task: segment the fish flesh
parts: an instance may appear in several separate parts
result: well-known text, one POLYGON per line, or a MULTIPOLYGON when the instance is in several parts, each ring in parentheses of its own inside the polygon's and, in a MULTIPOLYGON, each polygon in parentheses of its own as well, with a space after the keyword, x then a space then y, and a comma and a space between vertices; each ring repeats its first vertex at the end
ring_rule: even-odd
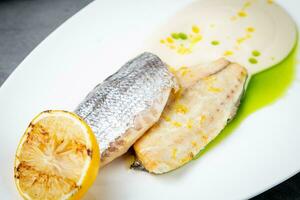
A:
POLYGON ((247 77, 247 72, 245 68, 237 64, 228 61, 224 59, 220 59, 212 64, 210 67, 197 67, 180 69, 175 73, 183 87, 174 96, 168 103, 161 116, 160 120, 150 129, 134 144, 134 148, 137 160, 132 166, 134 168, 144 169, 151 173, 160 174, 176 169, 192 160, 206 145, 216 137, 231 119, 235 116, 244 88, 247 77))
POLYGON ((126 152, 134 143, 137 139, 143 135, 154 123, 158 121, 173 89, 177 88, 177 83, 175 78, 165 65, 156 55, 146 52, 128 62, 115 73, 94 88, 79 105, 74 112, 89 124, 97 138, 100 147, 101 159, 100 167, 105 165, 126 152))

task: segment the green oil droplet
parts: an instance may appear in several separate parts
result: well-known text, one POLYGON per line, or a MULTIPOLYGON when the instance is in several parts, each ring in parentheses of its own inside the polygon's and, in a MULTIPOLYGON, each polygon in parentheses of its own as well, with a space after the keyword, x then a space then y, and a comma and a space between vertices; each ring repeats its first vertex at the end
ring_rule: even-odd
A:
POLYGON ((261 54, 259 51, 255 50, 253 52, 252 50, 252 55, 256 57, 259 57, 261 54))
POLYGON ((295 75, 297 63, 297 51, 298 50, 294 49, 287 58, 280 63, 266 70, 252 76, 250 80, 247 88, 243 97, 239 108, 237 114, 233 120, 226 126, 220 134, 201 151, 196 155, 194 159, 198 158, 213 148, 220 143, 234 131, 249 115, 264 107, 276 102, 279 99, 284 96, 290 86, 295 78, 295 75))
POLYGON ((178 34, 179 38, 183 40, 186 40, 188 38, 186 34, 181 32, 181 33, 178 34))
POLYGON ((252 64, 257 64, 258 63, 257 59, 256 59, 252 57, 251 58, 250 57, 248 61, 252 64))
POLYGON ((171 35, 173 39, 177 39, 175 40, 179 39, 179 34, 177 33, 172 33, 171 35))
POLYGON ((216 46, 220 44, 219 41, 214 40, 214 41, 211 42, 212 45, 216 46))

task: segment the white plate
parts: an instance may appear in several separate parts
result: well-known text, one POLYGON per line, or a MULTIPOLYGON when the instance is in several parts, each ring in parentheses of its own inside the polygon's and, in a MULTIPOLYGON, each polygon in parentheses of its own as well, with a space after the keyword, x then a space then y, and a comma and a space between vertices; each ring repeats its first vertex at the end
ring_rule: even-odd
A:
MULTIPOLYGON (((183 6, 191 2, 191 0, 184 0, 180 1, 166 0, 138 1, 140 0, 122 1, 115 0, 107 1, 94 1, 88 6, 65 23, 37 47, 20 65, 0 89, 1 131, 0 150, 0 199, 17 199, 19 196, 14 185, 13 174, 13 163, 15 150, 19 140, 30 120, 40 111, 48 109, 58 109, 73 110, 80 101, 93 86, 115 71, 125 62, 136 54, 141 43, 158 24, 183 6), (136 40, 127 40, 134 37, 136 40)), ((180 169, 166 175, 156 176, 142 172, 130 170, 122 158, 100 171, 97 181, 86 195, 86 199, 225 199, 243 199, 251 197, 266 190, 290 177, 300 171, 300 134, 298 126, 300 111, 300 71, 297 71, 297 77, 286 96, 270 106, 260 110, 246 119, 237 130, 216 147, 196 161, 191 163, 180 169)), ((286 8, 296 21, 300 23, 299 2, 294 0, 280 0, 281 4, 286 8)))

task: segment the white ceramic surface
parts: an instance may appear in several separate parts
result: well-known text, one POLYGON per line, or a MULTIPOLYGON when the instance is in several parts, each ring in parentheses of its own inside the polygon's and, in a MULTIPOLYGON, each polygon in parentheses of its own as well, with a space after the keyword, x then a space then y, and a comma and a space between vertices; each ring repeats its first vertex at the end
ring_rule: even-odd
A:
MULTIPOLYGON (((105 1, 100 0, 92 3, 61 26, 36 48, 20 65, 0 89, 0 121, 1 125, 0 138, 0 199, 17 199, 19 196, 14 185, 13 174, 13 163, 15 150, 19 140, 30 120, 40 111, 48 109, 58 109, 73 110, 87 92, 106 77, 115 71, 130 58, 138 53, 144 39, 163 21, 174 14, 174 12, 191 2, 191 0, 174 1, 170 0, 159 0, 143 1, 135 0, 121 1, 115 0, 105 1)), ((285 180, 300 171, 300 134, 298 126, 300 111, 300 73, 298 69, 295 81, 284 97, 271 106, 263 108, 246 119, 237 130, 216 147, 197 160, 176 171, 160 176, 151 175, 143 172, 130 170, 124 158, 120 158, 100 171, 97 180, 84 199, 145 199, 245 199, 260 193, 285 180)), ((296 21, 300 23, 300 14, 298 10, 300 2, 293 0, 280 0, 281 5, 286 8, 296 21)))

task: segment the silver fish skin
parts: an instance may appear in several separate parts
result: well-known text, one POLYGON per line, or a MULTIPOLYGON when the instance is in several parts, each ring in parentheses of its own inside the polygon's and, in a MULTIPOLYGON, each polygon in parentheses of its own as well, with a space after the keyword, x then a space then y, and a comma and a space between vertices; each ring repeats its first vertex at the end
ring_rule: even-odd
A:
POLYGON ((177 87, 177 83, 175 78, 168 70, 165 64, 156 55, 146 52, 128 62, 115 73, 96 86, 76 108, 75 113, 89 124, 97 138, 101 154, 101 160, 100 167, 105 165, 126 152, 132 146, 136 140, 144 134, 154 123, 158 121, 171 93, 172 89, 177 87))

